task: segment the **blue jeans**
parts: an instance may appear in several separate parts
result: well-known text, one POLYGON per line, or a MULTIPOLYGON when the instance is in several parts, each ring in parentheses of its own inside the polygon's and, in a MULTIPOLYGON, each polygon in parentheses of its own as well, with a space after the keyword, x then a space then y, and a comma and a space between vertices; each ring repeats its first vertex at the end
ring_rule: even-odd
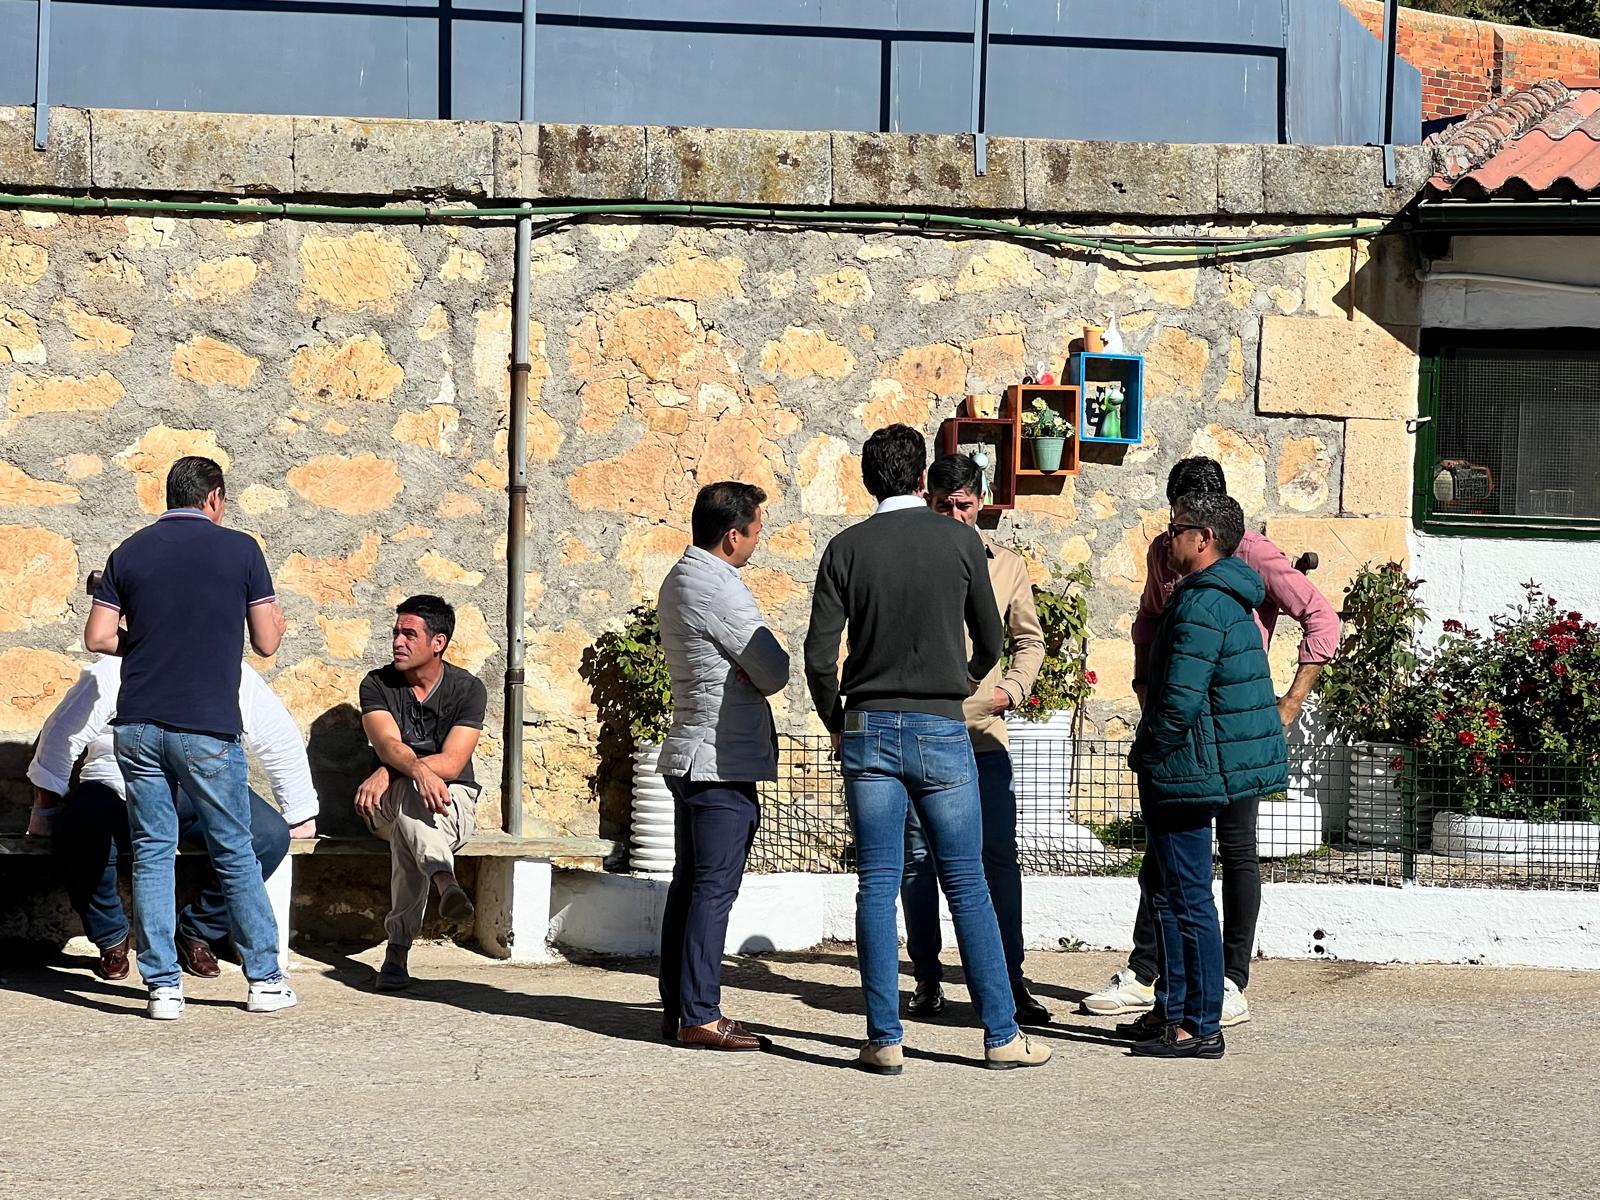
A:
POLYGON ((1140 874, 1141 888, 1151 901, 1158 930, 1159 972, 1154 1010, 1198 1037, 1208 1037, 1220 1030, 1224 969, 1222 934, 1212 888, 1212 821, 1218 806, 1202 804, 1167 804, 1143 806, 1147 828, 1146 851, 1140 874))
POLYGON ((908 807, 914 807, 930 846, 953 919, 965 977, 990 1049, 1011 1041, 1018 1032, 1001 939, 984 874, 980 851, 982 827, 976 767, 969 737, 961 721, 921 713, 872 711, 849 714, 849 722, 863 727, 843 734, 841 753, 846 802, 857 850, 858 874, 856 933, 870 1042, 881 1046, 902 1042, 896 902, 903 874, 908 807))
MULTIPOLYGON (((54 824, 52 841, 58 869, 73 907, 82 920, 86 936, 102 951, 116 945, 128 936, 130 927, 118 890, 117 866, 132 857, 128 804, 114 789, 101 783, 87 781, 72 790, 54 824)), ((264 880, 275 872, 289 848, 289 829, 278 810, 251 791, 250 818, 253 851, 264 880)), ((224 894, 213 876, 191 905, 179 912, 177 930, 183 936, 217 945, 231 933, 224 894)), ((196 808, 185 792, 178 795, 179 842, 194 842, 202 839, 196 808)))
POLYGON ((181 976, 176 951, 175 860, 180 828, 179 795, 188 794, 223 894, 246 978, 253 982, 280 979, 277 928, 252 843, 246 760, 241 742, 199 733, 170 730, 151 723, 115 726, 115 754, 126 784, 133 860, 134 926, 140 973, 147 987, 179 986, 181 976))
MULTIPOLYGON (((1017 983, 1023 981, 1022 886, 1017 844, 1017 813, 1010 754, 1002 750, 975 755, 981 809, 983 870, 999 927, 1009 979, 1017 983)), ((905 876, 900 892, 907 933, 907 951, 918 982, 941 982, 943 975, 936 867, 924 833, 914 811, 907 815, 905 876)))

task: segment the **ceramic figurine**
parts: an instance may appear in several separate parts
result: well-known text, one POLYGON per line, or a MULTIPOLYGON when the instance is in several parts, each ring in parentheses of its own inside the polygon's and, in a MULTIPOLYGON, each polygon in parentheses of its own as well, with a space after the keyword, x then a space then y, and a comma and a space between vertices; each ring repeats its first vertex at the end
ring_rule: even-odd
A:
POLYGON ((1099 436, 1107 438, 1122 438, 1122 411, 1126 398, 1120 383, 1114 383, 1102 392, 1099 399, 1102 412, 1099 436))
POLYGON ((974 462, 980 471, 980 496, 981 504, 985 507, 992 505, 991 479, 989 471, 991 460, 985 451, 979 449, 972 456, 974 462))

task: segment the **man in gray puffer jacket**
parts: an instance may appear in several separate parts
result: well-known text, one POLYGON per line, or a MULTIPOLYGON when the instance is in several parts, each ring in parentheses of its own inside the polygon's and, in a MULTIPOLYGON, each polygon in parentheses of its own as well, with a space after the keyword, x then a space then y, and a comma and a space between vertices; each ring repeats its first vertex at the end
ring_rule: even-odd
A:
POLYGON ((699 490, 692 514, 693 542, 663 582, 658 605, 660 632, 672 686, 673 722, 659 756, 659 768, 675 798, 675 865, 663 921, 660 969, 663 1037, 691 1047, 722 1050, 758 1050, 759 1039, 720 1013, 720 968, 728 920, 758 823, 757 781, 776 779, 777 749, 775 728, 767 697, 783 690, 789 679, 789 658, 766 625, 739 572, 758 546, 765 492, 757 486, 719 481, 699 490))

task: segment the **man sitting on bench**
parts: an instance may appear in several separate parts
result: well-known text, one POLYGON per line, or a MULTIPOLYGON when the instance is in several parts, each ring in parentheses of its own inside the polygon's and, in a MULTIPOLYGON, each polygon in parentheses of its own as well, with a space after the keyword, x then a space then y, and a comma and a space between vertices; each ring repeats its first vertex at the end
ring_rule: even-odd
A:
MULTIPOLYGON (((129 976, 130 926, 119 896, 117 862, 132 858, 125 782, 114 755, 111 732, 121 683, 121 659, 104 655, 86 668, 43 725, 27 775, 34 788, 28 833, 53 836, 53 850, 69 899, 100 954, 94 973, 115 982, 129 976), (80 754, 84 758, 76 786, 68 786, 80 754)), ((250 833, 264 880, 276 871, 293 837, 314 837, 318 802, 302 738, 291 716, 260 675, 243 663, 239 699, 244 746, 266 773, 277 808, 250 791, 250 833)), ((214 951, 231 933, 224 893, 213 876, 194 902, 177 914, 176 945, 180 964, 189 974, 210 978, 221 974, 214 951)), ((183 841, 203 840, 192 800, 178 792, 179 838, 183 841)), ((91 594, 100 573, 90 575, 91 594)))
POLYGON ((430 891, 437 893, 439 915, 459 926, 473 917, 473 904, 454 876, 454 854, 473 835, 478 791, 470 761, 482 730, 487 701, 486 687, 468 672, 442 660, 455 628, 454 608, 437 596, 418 594, 400 603, 392 632, 392 664, 370 672, 359 686, 363 729, 376 755, 376 768, 357 789, 354 806, 374 833, 390 843, 392 909, 385 921, 388 949, 375 985, 382 992, 411 986, 407 954, 421 927, 430 891))

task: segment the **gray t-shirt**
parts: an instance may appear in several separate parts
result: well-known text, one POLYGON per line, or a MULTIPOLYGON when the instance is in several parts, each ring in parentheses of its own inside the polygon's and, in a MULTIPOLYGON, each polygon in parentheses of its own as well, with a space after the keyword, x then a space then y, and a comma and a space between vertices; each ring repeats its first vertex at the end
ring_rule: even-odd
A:
MULTIPOLYGON (((392 664, 369 672, 362 681, 359 692, 362 713, 386 711, 394 718, 404 744, 421 758, 439 753, 451 729, 458 726, 482 730, 488 696, 484 684, 468 672, 445 662, 442 676, 432 691, 423 700, 418 700, 404 677, 392 664)), ((458 778, 445 782, 476 784, 470 757, 458 778)))

